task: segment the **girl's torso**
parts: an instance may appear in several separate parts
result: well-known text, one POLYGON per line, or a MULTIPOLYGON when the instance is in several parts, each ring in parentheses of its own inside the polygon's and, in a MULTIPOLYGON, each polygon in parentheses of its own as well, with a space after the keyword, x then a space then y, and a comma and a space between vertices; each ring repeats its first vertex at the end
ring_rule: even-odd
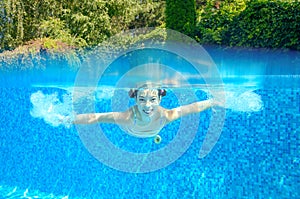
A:
POLYGON ((156 136, 165 125, 166 123, 166 118, 164 113, 164 109, 161 107, 159 107, 157 112, 154 116, 150 117, 149 116, 149 121, 142 121, 138 119, 136 106, 133 106, 129 111, 130 116, 128 121, 124 124, 120 125, 122 129, 132 136, 139 137, 143 138, 156 136))

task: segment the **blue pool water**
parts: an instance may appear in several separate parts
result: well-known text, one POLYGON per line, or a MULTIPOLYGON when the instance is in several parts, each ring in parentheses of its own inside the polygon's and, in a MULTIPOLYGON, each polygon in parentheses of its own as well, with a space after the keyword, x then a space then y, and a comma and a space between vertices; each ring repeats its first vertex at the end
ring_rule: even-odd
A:
MULTIPOLYGON (((228 106, 222 132, 216 144, 208 155, 203 158, 199 158, 199 151, 205 138, 213 111, 209 110, 201 113, 197 124, 191 120, 190 126, 197 125, 198 129, 191 144, 181 156, 166 167, 146 173, 119 171, 99 161, 82 142, 82 138, 75 126, 62 126, 49 109, 49 103, 54 105, 54 113, 69 114, 71 110, 72 84, 76 78, 76 71, 61 70, 58 65, 43 71, 15 72, 1 72, 0 97, 1 120, 0 135, 0 198, 148 198, 300 198, 300 57, 299 52, 273 52, 241 49, 229 50, 206 47, 207 50, 215 62, 224 83, 228 106)), ((122 131, 115 125, 101 125, 102 130, 110 141, 116 146, 124 150, 136 153, 150 153, 164 148, 175 139, 181 119, 164 128, 160 134, 163 139, 160 145, 155 144, 152 139, 140 139, 131 137, 122 131)), ((85 89, 82 95, 85 102, 84 106, 90 106, 89 102, 95 102, 96 111, 111 111, 114 107, 110 105, 115 103, 115 108, 124 108, 122 104, 118 105, 118 101, 125 100, 126 84, 119 86, 120 96, 113 98, 112 90, 116 81, 130 69, 124 58, 115 63, 116 69, 110 68, 98 88, 92 95, 92 100, 88 99, 89 92, 85 89)), ((175 95, 176 91, 185 94, 185 88, 179 85, 167 88, 168 94, 163 98, 162 107, 173 108, 180 104, 175 95)), ((202 83, 190 75, 187 79, 193 86, 192 90, 198 100, 208 99, 209 95, 202 83)), ((196 73, 183 59, 173 64, 171 59, 162 59, 163 64, 178 65, 176 70, 186 74, 196 73)), ((126 101, 126 106, 132 105, 134 101, 126 101)), ((184 133, 192 133, 188 128, 184 133)), ((99 139, 100 144, 104 141, 99 139)))

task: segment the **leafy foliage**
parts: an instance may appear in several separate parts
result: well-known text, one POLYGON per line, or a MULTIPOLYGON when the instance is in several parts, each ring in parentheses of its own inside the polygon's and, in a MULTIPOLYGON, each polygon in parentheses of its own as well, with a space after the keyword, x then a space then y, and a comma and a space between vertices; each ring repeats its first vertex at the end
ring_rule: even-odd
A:
POLYGON ((50 38, 55 40, 56 39, 61 41, 69 45, 75 46, 78 47, 83 47, 87 46, 87 44, 85 40, 80 37, 76 37, 71 34, 64 21, 63 21, 58 18, 50 18, 47 20, 45 20, 41 22, 39 29, 39 37, 44 38, 50 38))
POLYGON ((298 50, 300 50, 300 3, 295 1, 281 1, 271 0, 268 1, 253 1, 248 4, 246 9, 237 16, 233 20, 225 34, 230 38, 225 44, 232 46, 263 47, 270 48, 288 48, 298 50))
MULTIPOLYGON (((164 0, 125 0, 65 0, 61 1, 53 0, 4 0, 0 2, 0 53, 4 51, 1 56, 1 63, 10 63, 10 59, 19 57, 21 53, 25 53, 24 57, 28 58, 32 55, 29 43, 41 48, 38 51, 43 51, 45 47, 53 48, 57 45, 73 47, 69 54, 67 51, 59 51, 64 55, 60 56, 66 59, 72 55, 76 56, 79 49, 86 48, 91 48, 102 42, 107 38, 120 32, 127 30, 131 28, 153 26, 162 26, 164 17, 164 0), (50 42, 56 45, 44 45, 50 42), (13 50, 7 53, 6 50, 13 50)), ((50 54, 54 59, 58 54, 50 54)), ((18 64, 26 63, 22 61, 18 64)), ((21 60, 28 60, 22 58, 21 60)))
POLYGON ((53 0, 3 0, 0 4, 0 20, 1 24, 0 31, 0 51, 13 49, 31 40, 39 38, 47 37, 60 40, 70 45, 76 45, 77 47, 94 46, 101 42, 105 39, 122 31, 138 27, 161 26, 164 22, 164 0, 149 0, 145 1, 141 0, 112 0, 108 1, 104 0, 65 0, 61 1, 53 0))
POLYGON ((198 11, 197 30, 196 37, 200 42, 204 43, 223 44, 225 40, 229 39, 223 34, 227 31, 235 16, 239 15, 246 7, 247 0, 225 0, 221 1, 211 0, 207 0, 206 4, 200 9, 198 11))
POLYGON ((170 29, 176 30, 187 35, 192 36, 194 35, 196 19, 196 13, 195 0, 186 0, 182 1, 176 0, 166 0, 166 11, 165 9, 166 17, 166 27, 170 29))
POLYGON ((129 29, 139 28, 152 27, 165 27, 165 0, 161 0, 151 1, 147 0, 149 1, 141 1, 140 0, 141 4, 139 4, 139 9, 136 15, 134 20, 129 23, 129 29))
POLYGON ((230 46, 259 47, 270 48, 286 48, 300 50, 300 2, 296 0, 230 0, 217 1, 213 0, 208 0, 206 4, 198 10, 199 18, 198 18, 196 38, 202 43, 209 43, 230 46))
POLYGON ((24 16, 25 16, 23 3, 19 0, 14 1, 10 0, 8 0, 0 2, 0 20, 1 24, 0 29, 0 52, 3 47, 7 49, 12 49, 17 46, 21 44, 24 38, 24 16))

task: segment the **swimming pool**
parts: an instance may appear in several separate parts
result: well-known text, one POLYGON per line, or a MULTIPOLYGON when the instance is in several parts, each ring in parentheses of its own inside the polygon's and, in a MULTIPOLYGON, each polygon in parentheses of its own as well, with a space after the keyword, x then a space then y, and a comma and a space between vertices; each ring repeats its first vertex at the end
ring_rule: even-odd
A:
MULTIPOLYGON (((300 140, 300 52, 292 52, 240 49, 223 49, 209 46, 205 47, 215 62, 225 86, 225 93, 232 96, 228 100, 236 100, 226 111, 226 115, 219 139, 210 152, 203 158, 199 158, 199 152, 209 127, 212 109, 201 113, 197 124, 191 120, 184 133, 195 133, 195 136, 183 154, 166 166, 149 172, 125 172, 105 164, 97 159, 84 143, 78 129, 73 126, 65 127, 46 117, 49 106, 52 102, 59 111, 70 111, 72 84, 76 78, 76 71, 64 71, 54 67, 48 71, 20 72, 1 72, 0 104, 1 110, 0 177, 0 197, 5 198, 163 198, 300 198, 300 154, 299 150, 300 140), (259 100, 259 105, 250 106, 253 100, 259 100), (196 124, 197 132, 189 131, 196 124), (34 103, 34 99, 38 99, 38 105, 34 103)), ((134 102, 121 97, 126 96, 127 81, 116 89, 116 81, 125 75, 130 68, 123 58, 114 63, 117 70, 110 67, 96 91, 92 90, 92 99, 87 98, 90 93, 84 88, 83 97, 85 108, 89 106, 88 101, 95 102, 95 111, 108 111, 114 108, 125 108, 122 103, 118 104, 123 98, 127 107, 134 102), (121 72, 116 76, 116 71, 121 72)), ((165 127, 160 134, 163 139, 160 145, 155 144, 152 139, 137 139, 127 135, 115 125, 101 125, 102 130, 108 139, 117 147, 127 151, 142 154, 158 151, 166 146, 174 140, 182 122, 179 120, 165 127)), ((185 93, 186 87, 176 86, 168 87, 168 95, 163 99, 162 106, 170 108, 180 105, 176 92, 185 93)), ((191 75, 184 79, 189 82, 197 99, 202 100, 208 97, 207 87, 203 87, 203 82, 197 82, 191 75)), ((171 65, 173 54, 165 57, 163 64, 171 65)), ((193 70, 185 65, 183 74, 194 74, 193 70)), ((161 55, 162 51, 149 52, 146 48, 147 53, 161 55)), ((141 57, 143 50, 134 52, 141 57)), ((181 71, 180 67, 175 67, 176 71, 181 71)), ((186 63, 179 61, 181 66, 186 63)))

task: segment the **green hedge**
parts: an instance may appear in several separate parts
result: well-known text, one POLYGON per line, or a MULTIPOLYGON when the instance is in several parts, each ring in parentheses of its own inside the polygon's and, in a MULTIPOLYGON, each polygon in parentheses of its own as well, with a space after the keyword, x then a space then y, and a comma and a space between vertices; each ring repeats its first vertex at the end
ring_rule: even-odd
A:
POLYGON ((195 0, 166 0, 165 17, 165 19, 166 27, 170 29, 175 30, 187 35, 192 36, 195 34, 196 13, 196 9, 195 0))
POLYGON ((202 16, 198 22, 196 37, 201 43, 208 43, 219 44, 229 46, 259 47, 268 48, 287 48, 296 50, 300 50, 300 2, 296 0, 254 0, 250 1, 244 0, 240 0, 239 4, 231 5, 227 2, 223 1, 218 9, 212 10, 212 12, 208 14, 206 13, 209 9, 213 9, 214 4, 206 5, 201 14, 202 16), (232 11, 228 10, 228 7, 232 7, 232 11))

